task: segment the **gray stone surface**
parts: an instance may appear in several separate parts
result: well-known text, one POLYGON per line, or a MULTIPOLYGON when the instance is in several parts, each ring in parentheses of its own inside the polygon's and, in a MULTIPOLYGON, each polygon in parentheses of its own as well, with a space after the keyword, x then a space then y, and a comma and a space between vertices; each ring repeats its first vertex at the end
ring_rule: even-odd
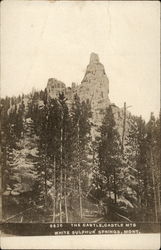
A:
POLYGON ((109 81, 102 63, 100 63, 98 55, 94 53, 91 53, 90 60, 86 70, 85 75, 80 85, 77 85, 73 82, 71 87, 66 87, 66 85, 60 81, 54 78, 50 78, 48 81, 47 85, 47 89, 48 95, 52 98, 56 98, 60 95, 58 94, 64 92, 64 93, 68 100, 67 101, 70 107, 70 105, 76 93, 77 93, 82 101, 90 100, 89 101, 91 105, 92 113, 92 122, 97 125, 101 123, 104 111, 110 104, 109 95, 108 97, 109 91, 109 81))

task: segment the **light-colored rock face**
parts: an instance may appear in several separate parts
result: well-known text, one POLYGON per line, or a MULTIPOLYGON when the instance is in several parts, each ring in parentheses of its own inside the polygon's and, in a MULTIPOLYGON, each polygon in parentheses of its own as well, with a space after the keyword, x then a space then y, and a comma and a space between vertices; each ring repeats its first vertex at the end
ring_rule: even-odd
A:
POLYGON ((66 87, 64 83, 54 78, 50 78, 48 81, 47 86, 47 91, 48 95, 52 98, 58 98, 59 94, 60 93, 64 92, 66 88, 66 87))
POLYGON ((93 114, 93 122, 97 124, 98 123, 100 123, 102 119, 103 111, 109 106, 110 102, 108 94, 109 94, 109 81, 105 72, 104 66, 100 63, 98 55, 94 53, 92 53, 90 57, 90 62, 88 66, 87 67, 85 75, 81 83, 78 88, 77 92, 80 97, 81 100, 85 100, 89 99, 91 106, 93 114))
POLYGON ((90 64, 92 64, 99 63, 99 58, 98 54, 94 53, 93 51, 90 56, 90 64))
POLYGON ((96 125, 100 125, 102 121, 102 119, 104 115, 105 110, 110 104, 109 95, 108 97, 109 91, 109 81, 105 72, 105 71, 104 67, 102 63, 100 63, 98 55, 94 53, 91 53, 89 64, 88 64, 85 75, 80 85, 77 86, 74 82, 71 87, 66 87, 65 84, 60 81, 56 80, 55 78, 51 78, 48 80, 47 87, 47 91, 48 95, 52 98, 58 98, 60 92, 61 94, 63 91, 68 100, 67 101, 69 105, 69 107, 76 93, 77 93, 81 100, 82 101, 90 100, 89 101, 91 105, 92 115, 92 122, 96 125))

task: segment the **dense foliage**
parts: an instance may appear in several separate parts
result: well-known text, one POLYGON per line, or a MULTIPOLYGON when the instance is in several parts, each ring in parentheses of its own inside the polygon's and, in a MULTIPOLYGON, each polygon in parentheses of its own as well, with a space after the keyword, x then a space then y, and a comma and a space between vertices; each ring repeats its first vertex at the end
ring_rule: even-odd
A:
POLYGON ((81 102, 76 94, 73 102, 69 104, 62 92, 57 99, 48 98, 46 90, 23 96, 1 99, 1 134, 3 206, 3 218, 8 219, 19 211, 21 215, 13 219, 17 221, 51 221, 55 222, 94 221, 101 216, 105 221, 129 219, 135 221, 153 221, 158 222, 160 217, 160 156, 159 152, 160 144, 160 120, 152 114, 147 125, 141 117, 129 116, 126 122, 126 131, 123 142, 115 120, 112 107, 107 108, 101 125, 97 130, 98 135, 93 142, 91 134, 92 124, 91 119, 92 115, 89 102, 81 102), (123 216, 118 218, 115 214, 123 216))

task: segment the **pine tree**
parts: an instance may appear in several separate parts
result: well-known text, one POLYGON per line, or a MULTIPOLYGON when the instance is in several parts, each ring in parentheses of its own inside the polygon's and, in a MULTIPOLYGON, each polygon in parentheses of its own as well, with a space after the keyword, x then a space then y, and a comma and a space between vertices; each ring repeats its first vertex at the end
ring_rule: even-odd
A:
POLYGON ((157 223, 159 221, 160 213, 160 182, 159 178, 160 174, 160 147, 160 123, 159 119, 155 119, 155 118, 152 112, 151 116, 149 121, 147 125, 147 163, 149 171, 149 199, 148 199, 152 209, 154 215, 153 218, 157 223))
POLYGON ((135 117, 133 115, 127 122, 127 128, 125 137, 124 150, 122 156, 122 167, 120 173, 120 191, 121 195, 125 201, 127 201, 128 205, 132 208, 133 208, 139 205, 138 199, 139 193, 139 188, 138 190, 139 182, 139 178, 140 180, 138 169, 139 148, 138 138, 139 132, 138 125, 135 117))
POLYGON ((99 159, 97 177, 95 181, 95 184, 96 188, 101 190, 102 194, 102 196, 107 197, 109 197, 114 200, 115 204, 117 203, 118 191, 119 193, 118 186, 118 176, 119 172, 118 171, 121 164, 120 153, 121 155, 121 145, 119 133, 118 133, 111 106, 106 110, 106 111, 104 119, 100 128, 100 136, 101 137, 97 138, 98 142, 98 161, 99 159))
POLYGON ((72 144, 73 150, 72 162, 73 170, 72 174, 73 178, 73 187, 71 188, 78 190, 79 200, 79 207, 80 212, 79 214, 81 219, 83 216, 83 193, 87 193, 88 181, 85 176, 89 176, 90 169, 91 165, 91 159, 88 158, 89 153, 90 149, 90 120, 89 120, 91 116, 90 106, 88 102, 83 102, 81 103, 79 98, 76 94, 75 97, 74 101, 72 105, 71 113, 72 121, 72 130, 73 130, 72 134, 73 142, 72 144), (77 178, 77 183, 76 181, 77 178))
POLYGON ((121 143, 119 134, 117 130, 111 105, 105 112, 101 127, 98 130, 98 135, 95 142, 95 156, 93 174, 93 188, 92 192, 95 198, 95 202, 97 200, 101 215, 106 209, 108 205, 109 212, 111 207, 110 205, 112 201, 113 205, 116 209, 119 192, 118 185, 118 178, 119 170, 121 163, 120 159, 121 149, 121 143), (104 208, 103 203, 105 206, 104 208))
POLYGON ((3 184, 4 188, 7 188, 12 189, 13 187, 12 174, 12 170, 11 163, 13 164, 14 160, 14 156, 13 152, 17 149, 17 144, 18 142, 21 138, 23 131, 24 106, 23 100, 21 97, 16 98, 7 98, 1 102, 2 104, 2 114, 1 112, 2 118, 2 139, 3 145, 2 143, 3 153, 3 184), (16 102, 21 98, 21 103, 16 104, 18 103, 16 102))
POLYGON ((146 141, 147 136, 146 129, 146 124, 142 117, 137 118, 136 116, 136 120, 138 127, 138 132, 137 136, 138 148, 137 167, 137 172, 136 179, 138 184, 137 187, 137 203, 139 208, 140 208, 138 212, 138 218, 141 222, 141 220, 146 220, 147 222, 148 216, 147 217, 148 212, 148 206, 147 208, 148 203, 147 199, 148 197, 148 183, 149 175, 147 167, 147 139, 146 141))
POLYGON ((9 154, 14 143, 14 140, 11 140, 10 126, 9 121, 8 109, 10 108, 10 98, 6 97, 5 99, 1 99, 0 107, 1 127, 1 134, 0 132, 1 140, 1 156, 2 174, 2 188, 4 192, 8 186, 9 188, 10 171, 10 167, 8 166, 8 162, 9 154))
POLYGON ((48 127, 48 153, 50 157, 53 167, 53 174, 52 172, 53 180, 53 193, 54 191, 53 198, 54 196, 53 205, 53 220, 55 220, 56 206, 56 202, 60 201, 59 202, 59 221, 62 222, 63 220, 63 200, 64 202, 64 209, 65 219, 68 223, 68 212, 67 199, 68 171, 68 167, 69 163, 68 160, 70 153, 70 149, 69 138, 70 138, 68 129, 70 121, 68 109, 64 95, 60 95, 58 100, 50 100, 48 103, 49 108, 48 127))
POLYGON ((38 149, 39 153, 40 163, 38 167, 39 179, 40 181, 39 188, 41 187, 42 188, 41 192, 44 199, 44 202, 45 210, 47 210, 47 194, 48 190, 47 183, 49 173, 48 170, 48 159, 47 154, 48 136, 48 132, 47 128, 48 124, 48 109, 47 105, 44 105, 42 109, 38 109, 37 107, 38 113, 38 114, 35 127, 38 131, 39 140, 38 149))
POLYGON ((58 103, 57 100, 50 100, 48 103, 48 128, 48 132, 47 136, 48 140, 47 153, 49 157, 51 164, 51 176, 52 176, 50 180, 52 186, 50 188, 49 192, 51 192, 52 201, 53 213, 53 222, 57 221, 56 220, 56 213, 57 207, 56 205, 58 197, 58 189, 59 183, 58 178, 59 174, 60 158, 60 118, 61 120, 60 113, 60 108, 58 103))

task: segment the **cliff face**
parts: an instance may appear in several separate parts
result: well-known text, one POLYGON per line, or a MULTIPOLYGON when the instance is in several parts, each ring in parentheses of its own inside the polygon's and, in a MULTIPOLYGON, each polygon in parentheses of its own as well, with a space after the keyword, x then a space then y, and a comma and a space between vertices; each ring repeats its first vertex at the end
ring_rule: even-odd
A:
POLYGON ((54 78, 50 78, 48 81, 47 88, 48 95, 52 98, 57 98, 60 92, 61 94, 63 91, 68 100, 69 106, 72 101, 74 97, 75 94, 77 93, 81 100, 81 101, 85 101, 88 99, 91 105, 92 115, 92 122, 96 125, 100 125, 105 110, 110 104, 109 95, 108 97, 109 91, 109 81, 105 72, 104 66, 100 63, 98 55, 94 53, 91 53, 90 60, 90 61, 87 67, 85 75, 80 85, 76 86, 77 85, 73 83, 71 87, 66 87, 65 84, 59 81, 54 78))
POLYGON ((59 93, 64 92, 65 92, 66 88, 66 85, 62 82, 54 78, 50 78, 49 80, 48 78, 47 88, 48 96, 50 96, 52 98, 58 98, 59 94, 59 93))
POLYGON ((103 113, 104 113, 105 108, 109 106, 110 102, 108 94, 109 94, 109 81, 105 72, 104 66, 100 63, 98 55, 94 53, 92 53, 90 57, 90 61, 88 66, 87 67, 85 75, 81 83, 78 88, 78 96, 79 94, 81 100, 85 100, 89 99, 90 102, 93 115, 93 120, 94 124, 97 124, 101 122, 103 113))

